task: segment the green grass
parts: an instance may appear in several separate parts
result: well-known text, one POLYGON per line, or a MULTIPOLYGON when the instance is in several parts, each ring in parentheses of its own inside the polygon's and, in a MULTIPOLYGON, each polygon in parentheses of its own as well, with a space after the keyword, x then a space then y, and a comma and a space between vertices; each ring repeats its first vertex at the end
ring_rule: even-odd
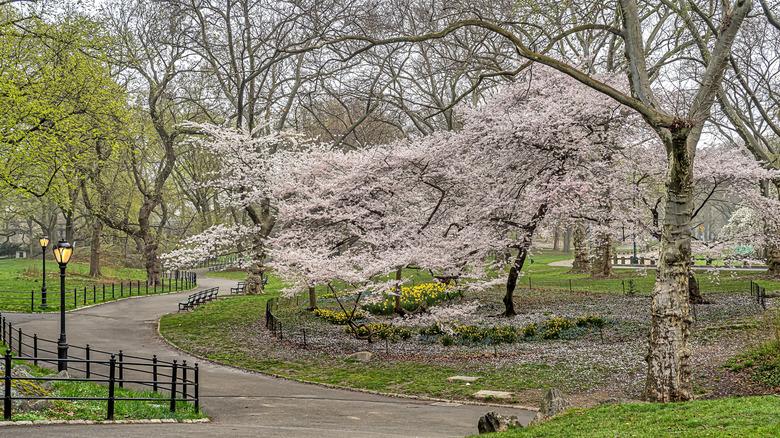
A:
POLYGON ((384 359, 375 360, 365 363, 352 361, 343 357, 305 351, 292 357, 277 356, 272 344, 264 350, 248 344, 253 336, 254 327, 261 322, 266 300, 277 295, 282 285, 278 279, 271 276, 264 296, 238 296, 220 300, 198 307, 192 312, 166 315, 161 319, 160 330, 163 336, 180 347, 218 362, 300 380, 382 392, 429 396, 452 399, 467 399, 480 389, 502 390, 516 392, 532 389, 542 389, 553 383, 558 387, 573 391, 586 390, 588 385, 580 377, 583 371, 572 366, 537 364, 522 364, 497 367, 490 364, 475 364, 453 365, 384 359), (470 385, 446 382, 447 377, 463 374, 482 377, 470 385))
MULTIPOLYGON (((645 271, 646 275, 641 275, 635 270, 617 268, 613 270, 613 277, 608 279, 593 279, 587 274, 572 274, 569 267, 548 266, 553 261, 571 259, 573 255, 560 252, 546 251, 538 251, 529 260, 523 270, 524 275, 519 280, 519 287, 528 289, 530 277, 530 287, 536 289, 569 290, 571 282, 571 291, 602 293, 623 293, 624 287, 627 291, 629 287, 629 280, 633 280, 638 294, 647 295, 652 293, 655 280, 655 268, 649 268, 645 271)), ((750 293, 750 281, 755 281, 769 291, 780 290, 780 281, 765 279, 761 272, 727 270, 721 272, 716 276, 711 273, 702 271, 697 272, 697 278, 703 293, 734 292, 744 291, 746 294, 750 293)))
MULTIPOLYGON (((146 294, 146 272, 142 269, 106 266, 102 267, 103 276, 97 279, 89 277, 89 264, 73 261, 67 265, 66 288, 66 308, 71 309, 119 298, 129 295, 128 281, 133 281, 133 295, 138 295, 137 282, 141 282, 141 294, 146 294), (74 305, 74 288, 77 292, 74 305), (115 285, 112 296, 111 284, 115 285), (124 282, 124 288, 120 287, 120 282, 124 282), (103 293, 104 286, 106 288, 105 299, 103 293)), ((0 260, 0 311, 8 311, 31 312, 31 290, 34 301, 34 312, 45 311, 40 308, 41 301, 42 263, 40 259, 13 259, 9 260, 0 260)), ((53 259, 47 258, 46 276, 48 311, 58 311, 60 302, 59 269, 53 259)), ((153 286, 148 293, 155 293, 153 286)), ((157 291, 161 291, 159 285, 157 291)))
POLYGON ((752 379, 763 386, 776 388, 780 387, 780 341, 774 340, 749 350, 733 358, 727 362, 726 367, 735 372, 742 372, 749 373, 752 379))
POLYGON ((607 405, 589 409, 574 409, 550 420, 527 428, 516 429, 508 432, 481 436, 501 438, 528 437, 721 437, 780 437, 780 396, 761 396, 759 397, 745 397, 663 404, 637 403, 614 405, 607 405))
POLYGON ((239 281, 245 281, 248 274, 244 271, 236 271, 230 270, 232 271, 224 271, 208 272, 206 275, 210 277, 220 278, 239 281))
MULTIPOLYGON (((203 412, 195 412, 194 404, 181 401, 176 403, 176 412, 169 412, 170 403, 165 394, 155 393, 151 391, 141 391, 124 388, 115 388, 115 398, 156 398, 160 400, 146 401, 132 401, 116 400, 115 406, 114 420, 137 419, 174 419, 178 420, 204 418, 203 412)), ((12 412, 12 421, 33 420, 89 420, 98 421, 106 419, 107 411, 107 401, 89 400, 78 401, 62 400, 53 400, 49 408, 38 411, 26 412, 12 412)), ((94 382, 72 381, 53 382, 50 397, 108 397, 108 387, 94 382)), ((55 375, 53 371, 46 368, 33 366, 29 361, 14 360, 14 365, 25 365, 31 369, 31 374, 36 377, 43 377, 55 375)), ((43 381, 16 381, 14 385, 34 386, 41 392, 43 381)), ((1 351, 5 351, 6 347, 0 344, 1 351)))

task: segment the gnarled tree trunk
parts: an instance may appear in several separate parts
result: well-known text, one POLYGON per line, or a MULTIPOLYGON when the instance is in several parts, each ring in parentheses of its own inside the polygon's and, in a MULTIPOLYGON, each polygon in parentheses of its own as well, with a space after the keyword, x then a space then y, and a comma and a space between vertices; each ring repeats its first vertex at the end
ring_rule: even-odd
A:
POLYGON ((596 278, 607 278, 611 276, 612 272, 612 263, 613 249, 611 236, 607 233, 598 233, 591 251, 592 256, 590 260, 590 269, 591 277, 596 278))
POLYGON ((687 400, 692 397, 688 339, 690 334, 689 275, 691 265, 690 224, 693 211, 693 163, 695 148, 687 148, 688 129, 662 134, 668 154, 665 207, 661 233, 660 257, 651 308, 651 326, 647 358, 647 377, 644 394, 650 400, 664 402, 687 400))
POLYGON ((772 245, 767 246, 766 251, 767 275, 774 277, 780 277, 780 246, 775 245, 771 244, 772 245))
POLYGON ((589 271, 589 263, 586 242, 585 230, 579 223, 573 227, 572 238, 574 248, 575 256, 572 267, 572 273, 584 273, 589 271))

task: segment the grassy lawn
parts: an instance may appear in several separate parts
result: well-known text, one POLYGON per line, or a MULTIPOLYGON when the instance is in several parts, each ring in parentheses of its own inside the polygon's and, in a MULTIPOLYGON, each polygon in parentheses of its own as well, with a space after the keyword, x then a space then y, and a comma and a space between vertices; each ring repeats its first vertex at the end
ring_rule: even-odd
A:
MULTIPOLYGON (((554 365, 538 362, 514 363, 510 360, 499 363, 462 356, 462 360, 441 361, 402 355, 383 355, 368 362, 351 361, 342 354, 325 354, 320 350, 292 349, 280 348, 268 339, 262 324, 266 300, 278 296, 283 285, 278 278, 271 276, 264 296, 238 296, 226 298, 198 307, 192 312, 167 315, 162 318, 160 328, 164 337, 186 350, 218 362, 295 379, 361 389, 453 399, 469 399, 479 389, 502 390, 520 394, 512 401, 521 402, 534 398, 533 394, 551 385, 570 393, 580 393, 597 388, 608 379, 611 372, 607 366, 591 365, 586 369, 578 369, 576 365, 565 362, 554 365), (455 375, 477 375, 481 379, 469 385, 447 382, 446 378, 455 375)), ((525 283, 530 276, 534 293, 549 295, 546 290, 554 290, 555 300, 566 300, 570 279, 573 291, 606 294, 623 294, 622 280, 634 279, 639 294, 649 294, 654 280, 653 270, 644 275, 628 270, 616 270, 616 278, 592 281, 587 274, 568 274, 569 268, 547 266, 552 261, 567 259, 569 255, 547 251, 534 254, 533 262, 526 265, 526 276, 520 280, 525 283)), ((724 275, 719 282, 699 276, 705 293, 745 290, 749 294, 748 281, 759 278, 755 273, 742 273, 736 278, 724 275)), ((403 275, 416 283, 431 281, 428 271, 408 270, 403 275)), ((241 281, 245 276, 241 271, 212 272, 205 275, 241 281)), ((337 308, 325 287, 319 286, 320 306, 337 308)), ((768 288, 779 282, 764 281, 768 288)), ((297 305, 289 317, 296 318, 297 305)), ((488 301, 499 298, 488 295, 488 301)), ((490 293, 500 294, 500 288, 490 293)), ((306 298, 301 295, 301 307, 306 298)))
MULTIPOLYGON (((114 419, 118 420, 137 419, 174 419, 178 420, 204 418, 205 414, 196 412, 192 403, 184 402, 177 402, 175 414, 169 411, 169 398, 164 394, 120 388, 115 388, 115 397, 122 398, 159 398, 159 401, 116 401, 114 419)), ((87 420, 100 421, 106 419, 107 409, 107 401, 89 400, 78 401, 64 400, 52 400, 51 405, 47 408, 38 411, 24 412, 12 412, 12 421, 35 420, 87 420)), ((94 382, 72 381, 53 382, 49 397, 108 397, 108 387, 94 382)), ((30 368, 32 375, 36 377, 44 377, 56 374, 51 370, 46 368, 31 366, 30 361, 14 361, 14 365, 24 365, 30 368)), ((27 387, 34 387, 43 392, 42 381, 14 381, 13 385, 21 384, 27 387)), ((1 351, 5 351, 6 347, 0 344, 1 351)))
MULTIPOLYGON (((526 264, 523 270, 524 276, 519 279, 519 287, 528 289, 530 277, 530 286, 534 288, 547 289, 568 290, 570 286, 573 291, 608 293, 621 293, 630 289, 629 280, 633 280, 635 290, 637 294, 650 295, 655 281, 655 270, 649 268, 642 273, 635 270, 617 268, 613 270, 613 278, 605 279, 591 279, 588 274, 572 274, 569 267, 548 266, 548 264, 555 261, 571 259, 572 255, 559 252, 541 251, 534 254, 526 264)), ((703 293, 732 292, 744 291, 746 295, 750 293, 750 280, 754 281, 771 291, 780 290, 780 281, 765 279, 762 273, 753 271, 724 270, 716 274, 703 271, 697 272, 697 278, 703 293)))
MULTIPOLYGON (((132 295, 139 295, 138 281, 141 285, 140 294, 146 294, 146 272, 142 269, 106 266, 102 266, 103 277, 97 279, 89 277, 89 264, 75 261, 68 264, 66 282, 66 308, 71 309, 128 296, 130 292, 129 282, 132 281, 132 295), (76 290, 75 305, 74 302, 74 290, 76 290)), ((13 259, 9 260, 0 260, 0 311, 10 311, 31 312, 31 291, 33 291, 34 311, 45 311, 39 307, 41 303, 42 262, 38 259, 13 259)), ((55 260, 47 258, 46 276, 48 311, 58 311, 60 302, 59 270, 55 260)), ((147 293, 154 294, 155 290, 152 286, 147 293)), ((163 291, 158 285, 157 292, 163 291)), ((171 285, 175 290, 175 282, 171 285)), ((166 281, 166 291, 168 286, 166 281)))
POLYGON ((267 294, 262 296, 240 296, 223 299, 198 307, 192 312, 167 315, 162 318, 160 328, 162 335, 180 347, 218 362, 299 380, 377 391, 453 399, 468 399, 478 390, 485 389, 515 392, 546 388, 552 381, 559 387, 574 391, 587 389, 578 377, 584 371, 574 367, 539 364, 517 364, 498 367, 488 364, 447 365, 414 361, 381 359, 363 363, 340 357, 302 350, 293 357, 276 357, 273 345, 266 345, 267 351, 262 351, 263 345, 248 344, 261 321, 267 299, 278 295, 282 283, 272 276, 267 287, 267 294), (463 374, 479 376, 480 380, 469 385, 447 382, 447 377, 463 374))
POLYGON ((574 409, 546 422, 523 429, 518 429, 498 434, 484 435, 498 438, 529 437, 687 437, 780 437, 780 396, 761 396, 717 399, 665 404, 638 403, 615 405, 607 405, 589 409, 574 409))
POLYGON ((232 271, 221 271, 209 272, 203 275, 210 277, 219 278, 240 281, 244 281, 247 276, 245 271, 236 271, 230 270, 232 271))

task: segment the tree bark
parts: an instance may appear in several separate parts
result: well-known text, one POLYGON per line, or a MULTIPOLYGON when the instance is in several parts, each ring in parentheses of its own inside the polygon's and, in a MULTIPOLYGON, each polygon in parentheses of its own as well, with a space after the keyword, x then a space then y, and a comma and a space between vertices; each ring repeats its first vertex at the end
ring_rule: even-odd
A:
POLYGON ((563 240, 563 252, 565 253, 569 253, 570 251, 572 232, 570 227, 567 227, 564 233, 563 240))
POLYGON ((100 255, 103 224, 96 216, 93 220, 92 229, 90 251, 90 258, 89 273, 90 277, 96 278, 101 276, 100 255))
POLYGON ((590 261, 590 272, 592 278, 609 278, 612 274, 612 261, 613 249, 611 236, 607 233, 598 233, 596 237, 596 241, 592 252, 593 256, 590 261))
POLYGON ((553 250, 558 252, 559 248, 560 232, 560 227, 555 226, 553 230, 553 250))
POLYGON ((151 236, 145 236, 143 240, 143 245, 145 268, 147 275, 147 279, 151 285, 160 284, 160 276, 161 268, 158 255, 158 242, 151 236))
POLYGON ((589 268, 589 264, 585 238, 585 233, 583 227, 579 224, 574 226, 572 233, 572 239, 574 247, 575 257, 572 267, 572 273, 581 273, 588 272, 589 268))
POLYGON ((692 397, 691 376, 688 340, 690 334, 689 275, 691 266, 690 223, 693 211, 693 160, 696 147, 688 148, 688 129, 661 133, 668 153, 665 207, 661 235, 660 257, 651 307, 651 325, 647 363, 647 378, 645 388, 645 397, 652 401, 665 402, 688 400, 692 397))
POLYGON ((690 269, 688 276, 688 288, 689 304, 706 304, 707 302, 701 293, 699 283, 695 276, 693 269, 690 269))
POLYGON ((317 305, 317 298, 315 285, 309 285, 308 290, 308 294, 309 306, 307 310, 312 311, 318 308, 317 305))
POLYGON ((780 248, 776 245, 769 245, 767 248, 767 254, 766 261, 768 269, 767 270, 767 275, 774 277, 780 277, 780 248))
POLYGON ((528 253, 528 249, 526 245, 522 245, 518 248, 518 252, 510 268, 507 279, 505 297, 504 295, 503 302, 505 307, 504 316, 507 317, 512 317, 516 315, 513 299, 513 295, 516 288, 518 279, 528 253))

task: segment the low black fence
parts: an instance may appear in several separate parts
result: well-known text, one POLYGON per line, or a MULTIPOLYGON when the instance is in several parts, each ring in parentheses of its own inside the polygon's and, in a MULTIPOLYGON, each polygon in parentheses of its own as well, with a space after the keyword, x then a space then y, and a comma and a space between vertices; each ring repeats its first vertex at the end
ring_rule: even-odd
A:
POLYGON ((234 266, 243 259, 237 255, 230 255, 228 256, 223 256, 209 259, 201 262, 196 265, 195 268, 206 269, 209 271, 219 271, 227 269, 234 266))
POLYGON ((36 334, 30 335, 15 327, 5 316, 0 314, 0 321, 2 340, 8 348, 4 356, 5 373, 4 380, 5 384, 3 397, 4 419, 11 420, 13 400, 45 400, 106 401, 106 418, 110 420, 114 418, 115 403, 123 401, 158 401, 167 400, 170 412, 175 412, 177 402, 192 402, 197 413, 200 407, 199 386, 199 364, 188 365, 186 360, 163 360, 154 355, 150 358, 126 354, 121 350, 117 353, 91 348, 88 344, 84 346, 69 345, 68 358, 60 360, 57 354, 57 341, 41 338, 36 334), (108 385, 107 397, 63 397, 30 395, 20 396, 12 396, 11 383, 15 380, 34 381, 72 381, 91 382, 108 385), (48 376, 44 377, 13 376, 11 361, 22 361, 31 363, 36 366, 40 364, 50 364, 57 365, 63 361, 67 363, 69 377, 48 376), (115 388, 124 388, 126 384, 136 388, 149 390, 168 396, 164 398, 156 397, 116 397, 115 388))
MULTIPOLYGON (((157 283, 146 280, 129 280, 116 283, 105 283, 65 289, 65 301, 67 309, 110 301, 126 297, 167 293, 192 289, 197 286, 197 273, 188 271, 174 271, 163 273, 157 283)), ((60 304, 60 292, 57 284, 52 284, 52 290, 47 291, 46 306, 43 306, 43 299, 41 290, 21 291, 0 291, 0 305, 7 311, 26 311, 28 308, 30 312, 52 310, 59 310, 60 304)))
POLYGON ((767 295, 766 288, 761 286, 756 283, 751 281, 750 285, 751 291, 751 296, 755 299, 756 303, 762 307, 765 311, 767 308, 766 301, 767 295))

